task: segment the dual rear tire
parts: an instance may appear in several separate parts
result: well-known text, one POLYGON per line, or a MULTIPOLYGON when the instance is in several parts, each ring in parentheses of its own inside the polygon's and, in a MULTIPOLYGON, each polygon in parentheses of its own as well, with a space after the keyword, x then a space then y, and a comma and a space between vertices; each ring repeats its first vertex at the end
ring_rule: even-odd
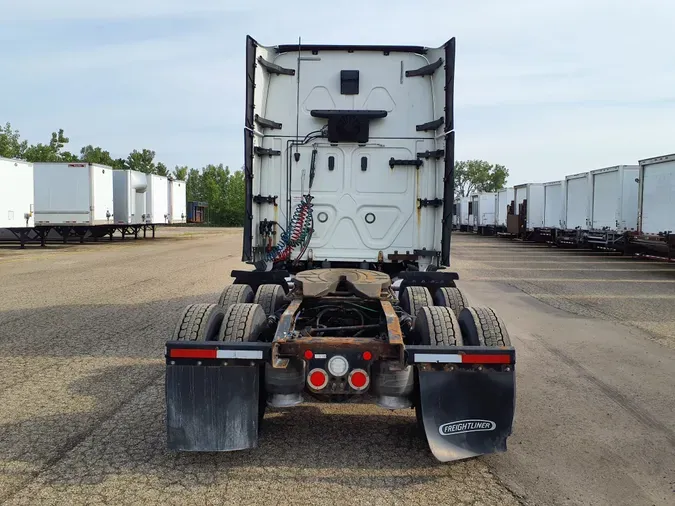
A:
POLYGON ((173 340, 210 341, 245 342, 253 342, 259 340, 266 328, 267 317, 274 314, 283 306, 285 299, 285 293, 282 287, 278 285, 261 285, 255 293, 249 285, 239 284, 234 284, 226 287, 220 295, 218 304, 198 303, 189 305, 183 312, 173 334, 173 340))

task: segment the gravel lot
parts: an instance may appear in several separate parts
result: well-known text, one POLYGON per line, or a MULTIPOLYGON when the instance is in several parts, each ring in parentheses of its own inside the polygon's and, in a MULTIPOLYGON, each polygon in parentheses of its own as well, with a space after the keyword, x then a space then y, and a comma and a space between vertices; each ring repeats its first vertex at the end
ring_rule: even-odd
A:
POLYGON ((186 303, 216 301, 233 268, 240 268, 240 231, 163 229, 155 240, 93 244, 0 249, 0 500, 2 504, 291 504, 672 504, 675 500, 675 443, 673 379, 675 372, 675 266, 544 248, 458 234, 453 237, 453 262, 465 291, 475 304, 495 307, 506 321, 519 355, 517 422, 508 453, 449 465, 437 464, 414 429, 414 413, 390 413, 371 406, 331 406, 314 404, 266 415, 260 449, 226 454, 171 455, 165 449, 162 347, 186 303), (560 422, 584 431, 573 436, 560 431, 560 422), (584 359, 574 358, 583 349, 584 359))

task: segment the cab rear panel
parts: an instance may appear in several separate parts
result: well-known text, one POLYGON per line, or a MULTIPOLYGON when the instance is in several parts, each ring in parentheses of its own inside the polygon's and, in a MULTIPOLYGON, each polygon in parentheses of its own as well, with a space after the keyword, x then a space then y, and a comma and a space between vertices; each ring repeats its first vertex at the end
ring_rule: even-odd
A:
MULTIPOLYGON (((247 90, 245 148, 248 220, 245 226, 244 261, 260 261, 279 235, 281 227, 287 227, 303 195, 311 192, 313 208, 313 232, 305 258, 342 262, 397 262, 404 254, 414 261, 419 257, 430 258, 432 264, 448 264, 452 218, 453 116, 454 38, 441 48, 389 47, 293 46, 262 47, 249 37, 247 44, 247 90)), ((296 259, 302 250, 295 249, 290 259, 296 259)))

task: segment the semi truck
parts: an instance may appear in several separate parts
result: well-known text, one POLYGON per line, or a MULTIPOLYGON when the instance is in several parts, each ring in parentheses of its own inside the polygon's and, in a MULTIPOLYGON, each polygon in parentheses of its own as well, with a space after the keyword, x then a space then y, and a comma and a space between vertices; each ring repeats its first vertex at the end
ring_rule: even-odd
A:
POLYGON ((515 352, 503 321, 492 308, 471 306, 457 284, 459 277, 450 267, 454 180, 453 90, 455 71, 455 38, 438 47, 382 45, 262 45, 247 36, 244 147, 246 197, 242 257, 245 267, 231 272, 232 282, 225 286, 218 301, 189 304, 177 318, 176 327, 165 347, 166 438, 170 451, 231 451, 255 448, 264 434, 265 409, 289 408, 308 402, 374 403, 382 409, 409 411, 436 459, 445 462, 505 451, 515 411, 515 352))

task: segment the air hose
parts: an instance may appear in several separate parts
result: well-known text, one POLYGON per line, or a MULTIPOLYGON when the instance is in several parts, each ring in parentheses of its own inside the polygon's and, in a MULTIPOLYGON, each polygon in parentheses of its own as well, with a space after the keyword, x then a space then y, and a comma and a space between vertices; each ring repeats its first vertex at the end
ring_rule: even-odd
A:
POLYGON ((290 259, 292 252, 294 248, 301 248, 304 250, 312 236, 313 218, 313 208, 311 190, 315 176, 317 149, 315 148, 312 153, 310 168, 309 189, 307 195, 303 195, 292 216, 287 230, 282 233, 278 242, 266 255, 266 261, 280 262, 290 259))
POLYGON ((274 247, 266 254, 266 260, 275 262, 288 260, 294 248, 303 247, 311 234, 312 199, 312 195, 304 195, 297 207, 291 219, 290 225, 286 231, 282 232, 280 239, 274 247))

